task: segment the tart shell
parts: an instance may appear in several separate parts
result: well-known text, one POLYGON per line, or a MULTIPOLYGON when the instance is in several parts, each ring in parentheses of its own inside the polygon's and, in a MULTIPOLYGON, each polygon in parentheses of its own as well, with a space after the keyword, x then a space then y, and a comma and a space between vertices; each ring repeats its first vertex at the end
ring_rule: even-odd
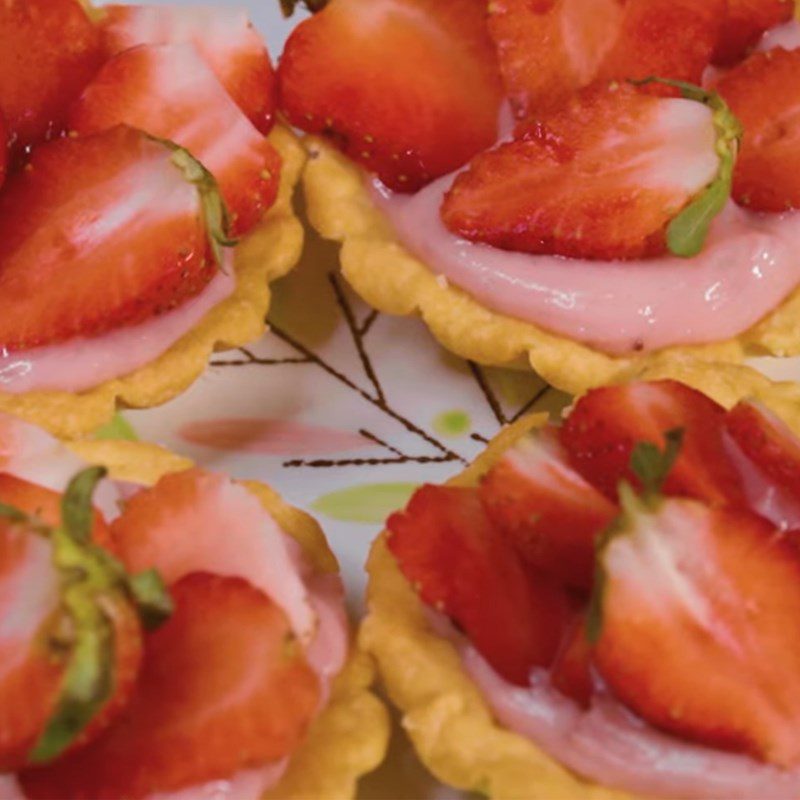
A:
MULTIPOLYGON (((389 739, 389 722, 386 708, 369 689, 376 678, 372 657, 354 647, 349 659, 333 684, 330 701, 313 723, 303 744, 294 754, 281 780, 265 797, 286 800, 322 800, 326 798, 346 799, 355 797, 358 779, 378 766, 384 759, 389 739)), ((154 445, 135 442, 98 441, 67 444, 70 448, 87 461, 105 465, 113 478, 151 485, 163 475, 192 467, 191 461, 154 445)), ((277 493, 264 484, 245 482, 246 487, 257 496, 263 506, 286 532, 298 541, 316 569, 325 572, 338 572, 338 564, 319 526, 310 516, 284 503, 277 493)))
POLYGON ((343 274, 358 294, 371 306, 385 313, 396 315, 419 315, 442 345, 462 357, 482 364, 534 369, 545 381, 568 393, 579 394, 593 387, 631 378, 652 366, 691 359, 708 363, 741 363, 747 356, 764 355, 788 356, 800 354, 800 289, 795 291, 775 310, 735 339, 700 345, 670 347, 651 352, 614 356, 525 322, 488 309, 459 288, 437 277, 434 272, 399 243, 388 220, 371 200, 361 169, 319 136, 304 140, 309 156, 303 179, 308 218, 315 229, 324 237, 342 244, 340 259, 343 274))
MULTIPOLYGON (((385 531, 374 543, 366 566, 369 574, 368 612, 360 633, 360 646, 377 659, 379 672, 391 701, 401 710, 403 725, 424 764, 443 782, 501 800, 633 800, 638 796, 587 782, 563 767, 530 740, 501 726, 463 667, 455 647, 432 630, 422 602, 401 572, 387 546, 385 531)), ((727 407, 746 397, 761 401, 784 419, 796 432, 800 433, 800 385, 776 384, 744 366, 719 366, 713 373, 695 364, 643 373, 642 379, 672 378, 697 388, 727 407)), ((548 420, 544 414, 526 416, 502 431, 472 465, 448 483, 459 486, 473 486, 516 441, 548 420)))
POLYGON ((65 438, 78 438, 98 428, 110 420, 117 406, 143 408, 159 405, 175 397, 189 387, 205 370, 210 354, 214 351, 242 346, 259 338, 265 330, 265 318, 270 302, 269 283, 290 271, 299 260, 304 238, 303 227, 293 212, 292 197, 305 161, 305 152, 292 133, 279 124, 268 137, 279 152, 283 162, 278 198, 258 227, 237 245, 234 265, 237 281, 233 294, 212 308, 201 321, 156 359, 132 373, 102 383, 84 392, 76 393, 52 390, 13 394, 0 391, 0 411, 11 413, 65 438))

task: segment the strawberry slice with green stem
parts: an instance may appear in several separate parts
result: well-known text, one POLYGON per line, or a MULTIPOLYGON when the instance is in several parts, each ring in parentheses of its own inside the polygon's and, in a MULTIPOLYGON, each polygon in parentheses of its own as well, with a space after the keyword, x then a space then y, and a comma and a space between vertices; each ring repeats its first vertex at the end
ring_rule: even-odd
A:
POLYGON ((450 617, 498 673, 515 684, 527 686, 531 669, 536 666, 548 666, 554 658, 569 616, 569 599, 565 590, 555 581, 544 574, 525 567, 517 552, 492 522, 482 505, 476 489, 426 485, 415 493, 405 511, 391 516, 387 524, 389 548, 406 578, 416 587, 423 601, 450 617))
POLYGON ((676 429, 684 429, 683 447, 664 485, 667 494, 693 497, 709 503, 746 506, 741 477, 729 458, 724 438, 725 409, 698 391, 674 380, 635 382, 592 390, 579 400, 559 430, 560 440, 568 455, 570 465, 588 481, 611 499, 616 499, 619 481, 625 480, 635 486, 641 485, 638 477, 630 468, 631 457, 637 443, 648 442, 652 446, 664 447, 666 432, 676 429))
POLYGON ((496 44, 501 69, 508 93, 519 119, 562 104, 576 91, 595 82, 644 78, 651 75, 660 75, 666 78, 699 83, 717 41, 727 0, 493 0, 489 4, 489 29, 496 44))
POLYGON ((292 635, 286 615, 265 595, 242 579, 195 573, 183 578, 171 588, 176 610, 168 622, 146 639, 143 666, 136 692, 124 716, 99 739, 48 766, 23 772, 19 777, 27 797, 35 800, 56 795, 96 800, 112 797, 140 798, 155 792, 167 792, 227 778, 239 770, 256 768, 290 755, 301 741, 318 705, 319 684, 292 635))
POLYGON ((378 175, 385 185, 396 191, 413 192, 435 178, 455 170, 496 140, 498 116, 503 93, 492 45, 485 27, 485 4, 480 0, 375 0, 366 4, 358 0, 332 0, 322 11, 297 26, 287 41, 278 69, 279 104, 289 121, 306 132, 326 135, 350 157, 378 175))
POLYGON ((187 150, 214 175, 230 215, 232 235, 239 236, 250 230, 276 199, 280 176, 280 158, 277 152, 238 108, 192 44, 162 45, 143 45, 127 50, 109 60, 86 88, 69 113, 69 129, 81 135, 96 133, 123 124, 143 130, 154 136, 172 141, 187 150))
POLYGON ((589 621, 593 663, 608 686, 627 707, 654 726, 703 745, 740 752, 782 767, 796 767, 800 760, 800 552, 793 541, 777 532, 769 522, 746 511, 707 506, 694 500, 663 498, 657 491, 671 460, 651 450, 638 450, 639 463, 652 466, 651 480, 640 470, 646 493, 638 498, 627 483, 620 488, 622 515, 598 547, 598 574, 589 621))
POLYGON ((618 513, 616 506, 568 465, 566 453, 557 440, 558 433, 550 427, 532 434, 505 453, 503 457, 483 478, 479 489, 482 502, 492 522, 509 540, 526 563, 576 589, 589 591, 593 580, 596 537, 611 523, 618 513))
POLYGON ((0 348, 8 352, 65 341, 76 336, 94 336, 116 327, 137 323, 171 309, 200 292, 213 277, 222 258, 221 247, 229 244, 225 209, 212 176, 188 152, 123 125, 95 135, 55 141, 37 148, 28 167, 12 176, 0 194, 0 348))
POLYGON ((105 471, 91 467, 74 477, 63 496, 11 476, 1 476, 0 501, 0 608, 7 623, 0 636, 0 769, 10 772, 29 764, 46 762, 96 737, 123 709, 132 695, 141 660, 141 620, 155 626, 170 613, 170 602, 156 573, 149 572, 130 577, 113 557, 94 540, 109 538, 104 523, 91 506, 91 495, 105 471))
POLYGON ((8 139, 16 155, 21 155, 26 148, 62 131, 69 104, 80 92, 102 63, 98 31, 90 20, 80 0, 6 0, 0 7, 0 111, 6 120, 8 139))
POLYGON ((139 45, 193 44, 235 102, 259 131, 266 135, 273 127, 276 101, 276 81, 270 58, 262 38, 253 27, 244 8, 219 6, 135 5, 104 5, 97 13, 102 50, 106 59, 139 45))
POLYGON ((509 250, 590 259, 631 259, 671 253, 685 258, 701 251, 712 223, 728 200, 740 126, 718 95, 687 84, 653 79, 647 82, 679 88, 684 98, 662 98, 645 95, 628 83, 599 85, 585 90, 559 109, 519 125, 513 140, 474 158, 468 169, 457 176, 440 210, 445 225, 457 236, 509 250))

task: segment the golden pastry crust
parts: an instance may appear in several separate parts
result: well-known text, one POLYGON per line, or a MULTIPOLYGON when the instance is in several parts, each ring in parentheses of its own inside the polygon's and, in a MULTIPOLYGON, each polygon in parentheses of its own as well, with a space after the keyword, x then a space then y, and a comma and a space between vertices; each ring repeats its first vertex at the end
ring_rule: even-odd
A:
POLYGON ((341 243, 341 267, 346 279, 368 304, 383 312, 396 315, 419 314, 443 346, 459 355, 482 364, 525 368, 529 366, 553 386, 573 394, 630 377, 657 364, 695 360, 703 362, 740 363, 746 356, 770 354, 784 356, 800 354, 800 289, 763 320, 735 339, 705 345, 668 347, 658 351, 615 357, 578 342, 546 331, 534 325, 487 309, 460 289, 441 280, 398 242, 387 219, 374 205, 365 186, 361 169, 322 139, 311 136, 304 141, 310 157, 303 178, 308 217, 315 229, 324 237, 341 243))
POLYGON ((304 235, 302 225, 293 212, 292 196, 305 162, 304 150, 289 129, 277 126, 268 138, 280 153, 283 163, 278 199, 258 227, 237 246, 235 261, 237 284, 233 294, 210 310, 202 320, 158 358, 135 372, 103 383, 84 392, 40 391, 18 394, 0 392, 0 410, 14 414, 65 438, 78 438, 98 428, 111 418, 117 405, 139 408, 155 406, 168 401, 188 388, 205 370, 210 354, 215 350, 237 347, 258 339, 265 330, 265 318, 270 302, 269 283, 287 273, 299 261, 304 235))
MULTIPOLYGON (((293 756, 286 772, 277 786, 264 797, 278 800, 344 800, 355 797, 358 778, 379 766, 385 756, 389 734, 389 722, 386 708, 369 689, 376 678, 372 658, 355 648, 343 670, 334 682, 330 702, 313 724, 303 745, 293 756)), ((164 474, 190 468, 192 462, 154 445, 135 442, 98 441, 73 443, 67 445, 89 462, 106 465, 114 478, 152 485, 164 474)), ((262 504, 286 532, 298 540, 318 570, 338 573, 338 565, 319 526, 310 516, 284 503, 276 492, 264 484, 245 482, 246 487, 257 495, 262 504)))
MULTIPOLYGON (((634 796, 584 781, 560 765, 528 739, 499 726, 477 688, 463 668, 455 647, 432 631, 417 594, 403 576, 385 543, 385 531, 374 544, 368 562, 368 614, 361 627, 360 646, 377 659, 379 672, 390 698, 403 714, 402 723, 424 763, 442 782, 504 800, 632 800, 634 796)), ((728 407, 744 397, 758 398, 779 415, 800 434, 800 385, 772 383, 746 366, 718 366, 713 372, 697 363, 671 370, 666 368, 641 374, 644 379, 673 378, 694 386, 728 407)), ((526 417, 501 432, 469 468, 450 482, 454 485, 473 485, 515 441, 547 420, 544 414, 526 417)))

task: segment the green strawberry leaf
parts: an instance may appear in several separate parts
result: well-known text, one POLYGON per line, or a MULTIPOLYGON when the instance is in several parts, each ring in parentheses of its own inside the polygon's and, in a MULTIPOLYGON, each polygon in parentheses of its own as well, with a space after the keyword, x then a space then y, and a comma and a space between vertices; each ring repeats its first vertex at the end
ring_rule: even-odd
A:
POLYGON ((174 610, 174 605, 161 576, 156 570, 150 569, 127 578, 127 588, 132 598, 135 602, 142 622, 146 629, 151 630, 162 624, 169 618, 174 610))
POLYGON ((689 258, 701 252, 714 219, 724 208, 731 194, 734 168, 743 132, 742 125, 718 92, 706 90, 691 83, 652 77, 641 80, 631 80, 634 85, 645 85, 651 83, 659 83, 679 89, 683 97, 707 105, 713 112, 713 122, 717 133, 716 152, 719 159, 719 167, 715 180, 671 221, 667 229, 667 244, 670 252, 680 257, 689 258))
POLYGON ((631 453, 630 466, 632 471, 641 482, 643 487, 645 496, 651 496, 659 493, 681 449, 685 430, 679 428, 668 431, 665 435, 665 445, 663 450, 653 443, 649 442, 638 442, 631 453))

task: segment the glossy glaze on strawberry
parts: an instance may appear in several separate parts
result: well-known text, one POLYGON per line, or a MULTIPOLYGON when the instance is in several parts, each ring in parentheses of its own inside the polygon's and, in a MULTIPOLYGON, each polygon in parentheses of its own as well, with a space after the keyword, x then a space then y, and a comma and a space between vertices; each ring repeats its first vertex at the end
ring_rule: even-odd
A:
POLYGON ((108 379, 132 372, 159 356, 234 289, 234 282, 216 281, 214 291, 207 288, 224 261, 220 249, 253 229, 276 200, 281 170, 280 157, 264 137, 274 124, 275 77, 266 48, 242 9, 127 6, 88 11, 79 0, 8 2, 0 11, 0 136, 8 144, 0 156, 0 201, 6 226, 0 270, 1 380, 13 392, 41 389, 84 390, 108 379), (100 366, 96 382, 88 384, 78 364, 75 378, 47 365, 72 360, 70 350, 86 346, 100 366), (146 345, 124 350, 115 339, 120 330, 146 345), (137 328, 178 310, 170 323, 144 333, 137 328), (12 385, 19 374, 34 381, 28 386, 12 385), (214 197, 216 178, 227 209, 214 197), (176 155, 173 144, 183 145, 189 157, 176 155), (30 351, 29 362, 9 355, 30 351), (121 135, 120 124, 136 130, 121 135), (203 306, 200 317, 187 309, 203 306), (206 294, 211 302, 192 303, 206 294))
POLYGON ((474 488, 423 487, 405 510, 389 519, 387 544, 423 601, 455 624, 449 637, 501 723, 533 739, 556 759, 583 777, 608 786, 658 797, 751 797, 756 785, 766 797, 791 797, 800 792, 800 680, 800 553, 794 532, 800 522, 792 505, 763 502, 777 492, 800 501, 800 439, 768 411, 744 401, 729 412, 693 389, 671 381, 621 385, 594 391, 579 400, 562 425, 537 431, 502 455, 474 488), (476 520, 480 520, 480 547, 466 546, 475 538, 476 520))
POLYGON ((97 497, 114 490, 113 517, 84 506, 79 524, 92 543, 75 544, 89 567, 109 573, 113 582, 101 585, 103 611, 114 623, 112 691, 70 739, 50 733, 43 750, 41 731, 52 727, 69 649, 71 627, 59 620, 59 595, 68 596, 64 547, 57 531, 53 536, 54 558, 44 526, 60 526, 62 493, 16 475, 46 479, 51 460, 58 463, 63 446, 28 425, 0 418, 0 553, 0 604, 6 624, 0 626, 0 773, 17 772, 7 790, 24 798, 126 798, 204 796, 209 792, 256 798, 279 781, 293 753, 303 744, 309 725, 327 705, 332 682, 341 670, 349 650, 342 586, 338 576, 319 573, 249 490, 221 476, 194 469, 168 475, 150 489, 127 490, 124 504, 114 481, 102 480, 97 497))
MULTIPOLYGON (((792 4, 778 0, 704 1, 597 0, 500 0, 489 5, 488 24, 508 99, 520 120, 512 137, 504 130, 497 143, 459 164, 451 175, 432 181, 412 194, 387 178, 382 166, 361 156, 381 150, 381 135, 361 155, 340 136, 346 122, 330 127, 296 116, 295 125, 325 136, 376 175, 372 200, 387 216, 401 246, 430 270, 466 292, 483 307, 616 356, 666 347, 720 342, 739 336, 775 310, 800 283, 800 268, 794 255, 800 243, 800 223, 795 216, 777 214, 791 208, 792 170, 782 169, 794 156, 792 112, 796 81, 780 79, 778 50, 771 70, 758 70, 760 89, 730 88, 742 79, 734 75, 716 85, 718 62, 737 73, 759 40, 791 16, 792 4), (746 99, 741 126, 733 114, 720 126, 727 89, 733 106, 739 93, 746 99), (721 91, 713 99, 674 84, 683 80, 721 91), (645 95, 640 101, 626 100, 633 92, 645 95), (767 201, 749 188, 760 185, 767 201)), ((283 57, 295 69, 329 66, 324 78, 345 97, 345 89, 373 98, 390 94, 392 87, 336 70, 336 54, 348 52, 346 31, 325 49, 300 47, 300 40, 325 31, 325 14, 345 4, 334 2, 298 28, 283 57)), ((282 87, 281 105, 313 112, 312 91, 289 81, 282 87)), ((367 121, 359 114, 359 126, 378 130, 389 115, 373 102, 367 121)), ((344 104, 327 110, 328 121, 345 115, 344 104)), ((413 135, 415 115, 408 113, 403 135, 413 135)), ((383 48, 400 62, 403 56, 388 40, 383 48)), ((403 91, 410 93, 416 81, 412 70, 403 91)))

